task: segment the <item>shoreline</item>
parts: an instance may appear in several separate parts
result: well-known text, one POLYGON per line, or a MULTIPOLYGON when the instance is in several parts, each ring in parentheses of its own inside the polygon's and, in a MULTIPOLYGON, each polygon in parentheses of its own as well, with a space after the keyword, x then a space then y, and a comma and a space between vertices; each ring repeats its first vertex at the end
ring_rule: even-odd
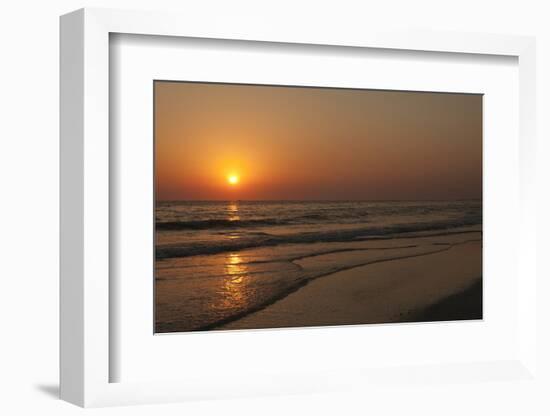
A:
MULTIPOLYGON (((482 231, 473 227, 456 229, 444 234, 421 233, 389 239, 350 242, 345 245, 322 245, 313 250, 295 250, 291 246, 276 252, 264 249, 249 251, 245 255, 233 254, 229 256, 213 255, 207 263, 187 259, 169 260, 175 265, 160 270, 167 275, 165 279, 156 278, 157 298, 155 332, 166 333, 237 329, 251 329, 423 321, 432 320, 428 307, 451 295, 463 291, 481 276, 482 231), (178 279, 179 271, 188 273, 189 268, 195 268, 207 277, 219 272, 217 280, 197 278, 189 280, 178 279), (186 293, 201 293, 201 296, 191 297, 186 293), (203 312, 196 319, 193 314, 198 310, 203 312), (288 270, 281 278, 281 269, 288 270), (204 299, 210 303, 207 308, 204 299)), ((448 311, 440 320, 452 320, 448 311)))
MULTIPOLYGON (((308 280, 303 280, 300 283, 277 296, 270 299, 264 303, 251 310, 243 311, 243 313, 231 316, 224 319, 196 329, 196 331, 206 331, 219 329, 259 312, 270 307, 278 302, 282 301, 289 296, 301 290, 311 283, 323 278, 329 278, 336 274, 346 272, 376 264, 420 257, 441 253, 452 249, 454 245, 449 245, 435 251, 426 253, 422 253, 410 254, 392 258, 376 260, 357 265, 352 266, 333 272, 316 276, 308 280)), ((304 257, 308 259, 322 256, 328 254, 333 254, 336 252, 331 252, 304 257)), ((353 250, 345 250, 346 254, 353 250)), ((386 248, 386 250, 391 250, 396 248, 386 248)), ((356 250, 359 251, 366 251, 364 250, 356 250)), ((290 261, 294 263, 296 261, 290 261)))
POLYGON ((421 255, 416 255, 362 265, 329 274, 309 282, 283 298, 245 316, 210 328, 216 330, 273 328, 385 323, 478 319, 482 319, 481 302, 481 241, 458 242, 443 250, 421 255))

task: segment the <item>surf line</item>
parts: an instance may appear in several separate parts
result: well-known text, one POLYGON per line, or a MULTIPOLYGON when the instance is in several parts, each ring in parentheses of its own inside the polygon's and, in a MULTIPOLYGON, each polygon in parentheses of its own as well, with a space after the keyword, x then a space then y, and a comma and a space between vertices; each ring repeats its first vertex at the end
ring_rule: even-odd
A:
POLYGON ((216 321, 191 330, 189 331, 205 331, 215 329, 243 318, 249 315, 264 309, 272 305, 304 287, 311 282, 320 278, 344 271, 379 263, 386 262, 431 255, 447 251, 454 247, 471 242, 482 240, 467 240, 462 242, 450 243, 443 248, 423 253, 417 253, 389 258, 372 260, 352 266, 344 267, 314 276, 312 276, 297 283, 286 290, 275 295, 261 303, 252 307, 216 321))

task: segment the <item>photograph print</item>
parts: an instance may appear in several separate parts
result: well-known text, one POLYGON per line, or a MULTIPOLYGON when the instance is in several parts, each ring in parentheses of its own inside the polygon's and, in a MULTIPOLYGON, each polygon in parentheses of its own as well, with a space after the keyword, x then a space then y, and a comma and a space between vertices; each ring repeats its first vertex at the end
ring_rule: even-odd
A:
POLYGON ((474 94, 189 82, 154 81, 155 246, 154 307, 155 333, 331 326, 482 319, 482 95, 474 94))

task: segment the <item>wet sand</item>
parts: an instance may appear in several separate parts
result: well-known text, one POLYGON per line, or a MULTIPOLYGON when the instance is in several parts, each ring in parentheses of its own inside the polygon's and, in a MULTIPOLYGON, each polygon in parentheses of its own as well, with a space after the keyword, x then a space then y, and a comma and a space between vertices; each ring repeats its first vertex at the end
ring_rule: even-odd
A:
POLYGON ((469 287, 465 290, 456 294, 450 296, 442 300, 411 316, 411 322, 424 322, 480 319, 482 315, 483 304, 482 299, 482 279, 479 278, 469 287))
MULTIPOLYGON (((472 235, 465 239, 459 235, 454 240, 452 246, 437 252, 383 261, 338 272, 316 279, 280 300, 266 307, 215 329, 240 329, 316 326, 334 325, 447 320, 482 318, 481 299, 482 252, 481 241, 472 241, 472 235)), ((307 262, 323 261, 322 257, 305 259, 301 266, 308 266, 307 262)))

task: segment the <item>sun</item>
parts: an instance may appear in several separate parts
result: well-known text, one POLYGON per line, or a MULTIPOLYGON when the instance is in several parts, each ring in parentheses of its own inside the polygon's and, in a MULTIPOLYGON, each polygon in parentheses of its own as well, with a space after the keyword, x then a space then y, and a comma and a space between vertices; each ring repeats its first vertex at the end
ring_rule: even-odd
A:
POLYGON ((227 178, 227 182, 231 185, 233 186, 238 184, 239 182, 239 176, 235 175, 229 175, 227 178))

